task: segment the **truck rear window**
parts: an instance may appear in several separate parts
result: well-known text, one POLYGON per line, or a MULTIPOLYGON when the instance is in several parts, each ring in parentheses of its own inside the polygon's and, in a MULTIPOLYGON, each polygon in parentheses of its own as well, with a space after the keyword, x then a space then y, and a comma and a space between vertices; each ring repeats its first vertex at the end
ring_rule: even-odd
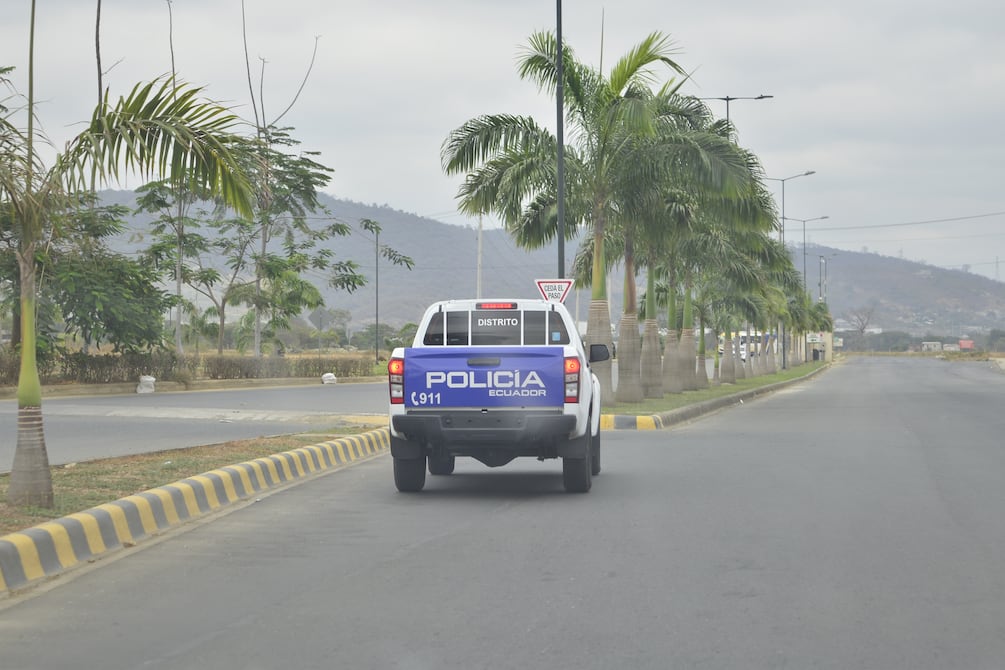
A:
POLYGON ((445 345, 450 346, 485 346, 562 345, 571 343, 562 317, 549 311, 533 310, 464 310, 440 312, 433 315, 423 336, 422 343, 427 346, 445 345))

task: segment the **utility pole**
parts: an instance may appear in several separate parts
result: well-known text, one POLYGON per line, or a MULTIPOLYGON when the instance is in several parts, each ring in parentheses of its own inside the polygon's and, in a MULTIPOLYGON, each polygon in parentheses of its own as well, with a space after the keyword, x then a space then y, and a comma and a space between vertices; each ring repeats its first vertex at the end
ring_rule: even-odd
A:
POLYGON ((556 0, 557 14, 557 26, 556 35, 557 39, 556 60, 557 83, 556 88, 557 144, 557 216, 558 238, 558 271, 557 278, 561 279, 565 278, 565 205, 564 201, 565 181, 564 154, 564 74, 562 34, 562 5, 561 0, 556 0))
POLYGON ((479 213, 478 224, 477 249, 477 261, 476 294, 476 298, 482 298, 482 267, 483 245, 483 226, 482 215, 479 213))

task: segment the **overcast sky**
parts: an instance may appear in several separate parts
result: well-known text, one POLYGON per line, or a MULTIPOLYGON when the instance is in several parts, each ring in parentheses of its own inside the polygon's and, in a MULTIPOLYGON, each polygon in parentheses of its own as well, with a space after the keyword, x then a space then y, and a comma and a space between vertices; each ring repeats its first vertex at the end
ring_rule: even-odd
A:
MULTIPOLYGON (((795 219, 830 218, 805 223, 807 241, 842 249, 871 251, 1000 278, 1005 260, 1005 53, 1005 4, 998 0, 846 0, 839 2, 768 0, 711 0, 703 2, 564 0, 562 33, 580 60, 605 69, 653 30, 669 34, 679 49, 675 59, 694 75, 684 91, 700 97, 775 96, 764 100, 733 100, 729 110, 742 144, 759 156, 767 175, 778 180, 812 170, 817 174, 785 181, 785 215, 795 219)), ((439 151, 446 134, 470 118, 487 113, 529 114, 554 129, 554 102, 516 74, 515 57, 533 31, 555 28, 556 3, 550 0, 282 0, 246 0, 247 38, 257 92, 263 58, 266 62, 263 89, 269 120, 293 100, 319 36, 317 61, 300 98, 282 122, 335 173, 328 192, 337 197, 380 204, 459 225, 474 224, 456 212, 457 179, 443 176, 439 151)), ((60 146, 89 115, 97 99, 93 0, 42 0, 38 3, 36 85, 40 121, 51 139, 60 146)), ((178 75, 251 118, 239 0, 172 0, 174 51, 178 75)), ((166 0, 103 0, 101 48, 106 84, 115 96, 171 70, 169 7, 166 0)), ((0 65, 15 65, 15 86, 26 93, 29 0, 1 0, 0 11, 0 65)), ((805 224, 789 220, 785 239, 800 244, 805 224)), ((711 100, 713 112, 725 118, 726 102, 711 100)), ((840 254, 830 260, 830 272, 840 272, 840 254)), ((781 208, 781 182, 770 185, 781 208)))

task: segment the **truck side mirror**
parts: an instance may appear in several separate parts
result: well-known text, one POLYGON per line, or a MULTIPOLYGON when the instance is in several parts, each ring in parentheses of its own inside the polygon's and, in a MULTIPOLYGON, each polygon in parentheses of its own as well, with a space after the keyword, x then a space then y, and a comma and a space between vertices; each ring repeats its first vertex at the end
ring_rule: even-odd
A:
POLYGON ((590 344, 589 359, 590 363, 598 362, 608 360, 610 359, 610 353, 606 344, 590 344))

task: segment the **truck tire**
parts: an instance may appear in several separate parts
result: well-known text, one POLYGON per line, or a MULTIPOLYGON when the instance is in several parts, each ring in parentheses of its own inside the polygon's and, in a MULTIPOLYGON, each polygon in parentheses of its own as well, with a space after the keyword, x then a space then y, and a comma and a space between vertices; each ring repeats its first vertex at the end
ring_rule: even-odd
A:
POLYGON ((563 484, 567 493, 585 493, 589 491, 592 485, 592 464, 593 444, 592 435, 587 431, 588 442, 585 452, 585 457, 580 458, 568 457, 563 457, 563 484))
POLYGON ((422 490, 425 482, 426 466, 426 459, 421 457, 415 459, 393 458, 393 464, 395 485, 400 492, 418 492, 422 490))
POLYGON ((449 475, 453 473, 455 466, 455 456, 451 455, 444 455, 440 456, 431 454, 428 457, 428 469, 430 474, 435 475, 449 475))

